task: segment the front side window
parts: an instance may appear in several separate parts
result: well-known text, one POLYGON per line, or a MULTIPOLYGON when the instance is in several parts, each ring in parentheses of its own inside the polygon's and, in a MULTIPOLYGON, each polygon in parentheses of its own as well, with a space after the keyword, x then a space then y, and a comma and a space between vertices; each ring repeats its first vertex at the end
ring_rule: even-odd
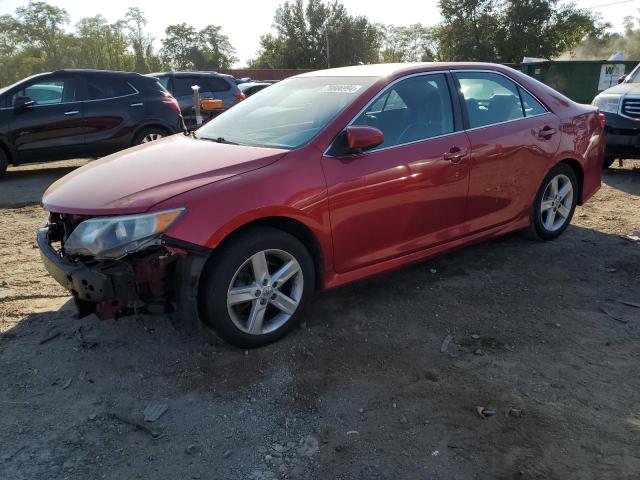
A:
POLYGON ((459 72, 455 74, 458 81, 468 116, 470 129, 524 118, 524 112, 516 84, 503 76, 498 74, 482 72, 459 72))
POLYGON ((95 77, 87 77, 87 100, 97 100, 121 97, 135 93, 135 90, 130 86, 126 80, 121 78, 95 77))
POLYGON ((213 119, 195 132, 196 137, 228 143, 289 149, 297 148, 305 144, 328 125, 337 115, 351 104, 376 81, 377 77, 348 77, 298 77, 285 80, 267 88, 259 95, 251 96, 213 119))
POLYGON ((18 96, 27 97, 34 101, 36 105, 52 105, 67 102, 71 102, 76 100, 76 87, 77 83, 75 78, 60 78, 58 79, 52 79, 37 81, 15 92, 12 98, 12 104, 18 96))
POLYGON ((453 114, 449 91, 444 74, 430 74, 411 77, 400 81, 393 85, 381 94, 359 117, 354 120, 353 124, 371 126, 379 129, 384 134, 384 142, 377 149, 418 141, 454 132, 453 114))

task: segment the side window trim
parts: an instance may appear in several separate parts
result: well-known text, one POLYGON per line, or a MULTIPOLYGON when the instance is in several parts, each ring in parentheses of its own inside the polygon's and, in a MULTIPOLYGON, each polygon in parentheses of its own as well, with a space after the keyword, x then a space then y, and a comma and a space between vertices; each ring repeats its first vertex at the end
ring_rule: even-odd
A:
MULTIPOLYGON (((456 105, 454 101, 449 78, 449 72, 445 70, 422 72, 403 76, 388 84, 376 95, 348 122, 347 127, 353 125, 355 121, 377 101, 386 94, 385 104, 382 111, 384 111, 388 97, 393 87, 398 83, 407 79, 416 77, 436 75, 442 75, 444 76, 450 103, 451 103, 451 110, 453 117, 453 129, 451 132, 427 138, 420 139, 399 144, 368 150, 367 153, 373 153, 414 144, 428 141, 456 134, 462 130, 458 128, 456 105)), ((331 149, 336 139, 334 139, 325 151, 325 156, 332 156, 327 154, 331 149)))
POLYGON ((75 103, 78 101, 87 102, 85 103, 92 102, 96 102, 112 100, 116 99, 125 98, 138 95, 140 92, 135 86, 128 81, 124 82, 132 89, 132 93, 124 95, 103 98, 97 99, 87 99, 88 94, 87 89, 87 82, 86 77, 83 82, 84 84, 84 95, 85 99, 81 100, 77 100, 76 102, 70 102, 75 103))
POLYGON ((464 131, 471 131, 510 123, 546 115, 553 113, 536 96, 514 79, 503 73, 495 70, 461 69, 463 70, 450 70, 452 79, 455 84, 455 93, 461 105, 463 116, 464 131), (523 112, 524 117, 475 127, 470 127, 469 120, 469 115, 466 108, 466 104, 461 92, 461 87, 455 74, 457 73, 486 73, 499 75, 509 80, 515 85, 523 112), (545 112, 540 114, 526 116, 524 108, 524 102, 522 98, 521 89, 530 95, 544 108, 545 112))

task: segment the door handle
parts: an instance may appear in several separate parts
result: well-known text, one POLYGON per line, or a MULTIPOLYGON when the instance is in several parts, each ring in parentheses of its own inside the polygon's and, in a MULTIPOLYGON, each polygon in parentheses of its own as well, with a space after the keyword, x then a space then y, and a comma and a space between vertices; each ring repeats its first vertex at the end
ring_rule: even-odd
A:
POLYGON ((443 154, 444 160, 448 161, 453 164, 459 163, 468 153, 466 149, 462 149, 458 147, 452 147, 449 151, 443 154))
POLYGON ((71 116, 76 115, 80 113, 80 111, 76 110, 72 111, 70 111, 64 112, 64 115, 69 116, 71 116))
POLYGON ((534 130, 533 133, 535 137, 545 140, 550 138, 558 132, 555 128, 549 126, 545 126, 538 130, 534 130))
POLYGON ((139 103, 134 103, 130 104, 130 107, 141 107, 145 104, 142 102, 137 102, 139 103))

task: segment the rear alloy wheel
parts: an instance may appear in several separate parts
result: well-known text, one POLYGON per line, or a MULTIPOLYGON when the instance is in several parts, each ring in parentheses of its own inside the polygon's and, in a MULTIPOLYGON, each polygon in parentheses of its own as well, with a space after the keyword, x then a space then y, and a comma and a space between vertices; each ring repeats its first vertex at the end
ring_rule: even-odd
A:
POLYGON ((285 232, 270 228, 262 227, 250 230, 230 241, 218 252, 205 272, 201 299, 203 321, 214 329, 223 338, 234 345, 244 348, 252 348, 268 344, 284 336, 299 322, 301 313, 314 291, 314 268, 312 260, 305 247, 294 237, 285 232))
POLYGON ((134 145, 146 144, 160 139, 168 135, 163 129, 157 128, 149 128, 143 130, 137 134, 134 140, 134 145))
POLYGON ((570 223, 576 207, 578 195, 578 188, 577 181, 574 171, 567 165, 562 163, 554 167, 545 178, 532 206, 531 217, 531 230, 535 237, 544 240, 552 240, 561 235, 570 223))

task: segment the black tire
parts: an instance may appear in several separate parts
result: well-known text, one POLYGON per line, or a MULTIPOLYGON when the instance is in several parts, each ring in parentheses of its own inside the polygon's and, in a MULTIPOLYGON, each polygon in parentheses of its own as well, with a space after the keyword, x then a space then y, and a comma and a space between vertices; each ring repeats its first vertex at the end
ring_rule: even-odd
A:
POLYGON ((146 139, 150 136, 160 136, 157 139, 168 136, 169 134, 166 130, 160 127, 147 127, 138 132, 134 138, 133 142, 133 146, 139 145, 143 143, 147 143, 146 139))
POLYGON ((5 174, 8 167, 8 159, 6 154, 2 148, 0 148, 0 179, 5 174))
POLYGON ((605 156, 603 163, 603 169, 606 169, 610 168, 616 159, 616 157, 610 156, 605 156))
MULTIPOLYGON (((254 348, 266 345, 283 337, 299 323, 304 310, 315 292, 315 270, 312 258, 303 244, 295 237, 283 231, 269 227, 252 227, 229 239, 209 261, 202 275, 202 287, 200 291, 200 315, 204 324, 214 329, 224 340, 240 348, 254 348), (302 292, 296 309, 285 322, 274 330, 258 334, 250 333, 241 329, 237 324, 239 314, 232 320, 230 309, 236 314, 235 307, 227 307, 227 293, 240 268, 251 268, 253 272, 253 267, 243 266, 252 256, 264 251, 280 251, 292 256, 298 262, 303 280, 298 292, 302 292)), ((266 310, 264 323, 265 329, 272 328, 279 323, 276 317, 280 313, 269 300, 265 300, 266 310), (271 325, 269 315, 273 315, 271 325)), ((254 302, 239 304, 239 308, 253 308, 254 302)), ((293 288, 285 281, 280 288, 293 288)), ((279 267, 269 267, 270 276, 279 267)), ((264 288, 263 294, 268 287, 257 287, 264 288)))
POLYGON ((545 177, 531 207, 530 214, 530 226, 528 231, 526 232, 528 237, 537 240, 547 241, 556 239, 564 232, 571 222, 578 200, 579 188, 577 179, 575 173, 571 167, 564 163, 560 163, 551 169, 551 170, 545 177), (547 228, 543 222, 542 205, 542 200, 552 179, 560 175, 570 180, 572 189, 572 199, 569 213, 564 222, 559 228, 553 229, 547 228))

